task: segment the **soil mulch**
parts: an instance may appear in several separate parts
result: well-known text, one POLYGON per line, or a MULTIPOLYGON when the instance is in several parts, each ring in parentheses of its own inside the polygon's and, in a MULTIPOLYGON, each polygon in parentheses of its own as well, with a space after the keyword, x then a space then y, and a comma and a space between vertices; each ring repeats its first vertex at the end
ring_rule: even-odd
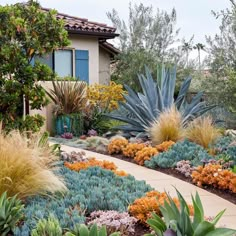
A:
MULTIPOLYGON (((234 193, 228 190, 223 190, 215 188, 212 186, 204 186, 203 189, 217 195, 222 198, 227 200, 233 203, 234 204, 236 204, 236 193, 234 193)), ((193 184, 190 177, 186 177, 173 168, 165 168, 167 169, 161 168, 156 168, 155 170, 169 175, 180 179, 186 182, 193 184)), ((113 154, 111 155, 107 152, 98 152, 101 154, 108 155, 118 159, 133 163, 137 164, 136 163, 133 158, 127 158, 125 157, 121 154, 113 154)), ((86 150, 97 152, 95 149, 96 148, 90 148, 86 150)))

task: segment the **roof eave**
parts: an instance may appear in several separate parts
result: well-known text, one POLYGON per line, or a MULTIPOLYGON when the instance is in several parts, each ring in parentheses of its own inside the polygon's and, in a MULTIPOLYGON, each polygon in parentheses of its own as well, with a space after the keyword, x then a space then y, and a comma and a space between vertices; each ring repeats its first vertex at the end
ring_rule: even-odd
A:
POLYGON ((79 30, 67 29, 68 33, 71 34, 83 35, 87 36, 85 35, 92 36, 96 36, 100 39, 112 39, 120 35, 115 33, 94 32, 96 31, 83 31, 79 30))

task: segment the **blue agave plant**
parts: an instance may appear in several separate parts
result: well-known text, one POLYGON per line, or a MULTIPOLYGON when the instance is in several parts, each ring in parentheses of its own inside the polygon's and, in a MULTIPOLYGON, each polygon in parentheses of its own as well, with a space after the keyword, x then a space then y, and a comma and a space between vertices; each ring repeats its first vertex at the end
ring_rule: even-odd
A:
POLYGON ((176 79, 176 67, 165 69, 164 65, 161 70, 159 68, 157 75, 157 81, 154 80, 149 69, 145 66, 145 72, 146 76, 142 74, 138 75, 139 81, 142 89, 142 93, 138 93, 133 90, 127 85, 124 86, 128 93, 126 96, 124 94, 125 102, 120 102, 120 109, 108 115, 110 118, 127 123, 115 128, 126 131, 146 132, 147 127, 150 127, 154 120, 158 119, 160 113, 170 108, 174 105, 182 113, 183 119, 183 124, 186 125, 190 121, 200 116, 207 111, 213 108, 215 106, 206 106, 205 102, 200 101, 204 92, 200 92, 192 98, 191 102, 189 104, 186 100, 187 93, 191 82, 191 77, 188 77, 183 83, 179 91, 179 93, 176 99, 174 99, 174 94, 176 79))

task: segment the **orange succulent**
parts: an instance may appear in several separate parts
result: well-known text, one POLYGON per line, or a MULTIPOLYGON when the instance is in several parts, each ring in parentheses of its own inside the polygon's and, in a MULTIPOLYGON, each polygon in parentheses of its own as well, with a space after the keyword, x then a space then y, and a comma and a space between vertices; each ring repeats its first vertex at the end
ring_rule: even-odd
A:
MULTIPOLYGON (((148 218, 150 218, 152 213, 154 212, 160 216, 161 216, 160 206, 164 205, 165 201, 169 202, 168 197, 166 193, 161 193, 157 191, 151 191, 145 194, 145 196, 135 200, 129 207, 129 213, 136 218, 142 223, 145 224, 148 218)), ((173 198, 173 199, 175 203, 179 208, 180 204, 177 198, 173 198)), ((193 215, 193 206, 189 205, 190 214, 193 215)))
POLYGON ((96 166, 100 167, 104 169, 110 170, 117 175, 121 176, 125 176, 129 175, 124 171, 120 170, 117 170, 117 166, 112 162, 106 161, 107 160, 101 161, 94 159, 96 158, 92 158, 85 162, 79 162, 73 163, 65 162, 64 165, 68 168, 72 170, 80 172, 78 171, 85 169, 86 169, 90 167, 94 167, 96 166))
POLYGON ((138 151, 134 159, 139 165, 144 165, 144 163, 146 160, 150 160, 152 156, 157 155, 158 153, 157 149, 150 146, 146 147, 145 146, 142 150, 138 151))
POLYGON ((124 156, 128 157, 133 158, 135 157, 137 152, 141 150, 145 147, 145 144, 141 143, 131 143, 127 145, 123 150, 123 152, 124 156))
POLYGON ((204 167, 200 166, 196 169, 197 170, 192 172, 192 179, 193 183, 194 183, 201 187, 204 185, 212 185, 213 187, 225 190, 230 190, 235 193, 236 193, 236 174, 229 170, 225 169, 220 165, 209 164, 204 167))
POLYGON ((118 154, 122 152, 124 148, 128 145, 128 140, 124 139, 115 139, 111 141, 108 146, 108 150, 109 154, 118 154))
POLYGON ((161 152, 162 152, 166 151, 174 144, 176 143, 170 140, 169 141, 165 141, 162 143, 156 146, 155 146, 158 151, 161 152))

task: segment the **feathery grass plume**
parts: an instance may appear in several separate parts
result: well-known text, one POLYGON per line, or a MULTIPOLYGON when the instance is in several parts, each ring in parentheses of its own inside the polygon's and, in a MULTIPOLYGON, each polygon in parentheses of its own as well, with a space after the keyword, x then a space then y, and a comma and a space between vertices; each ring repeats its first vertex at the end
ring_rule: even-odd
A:
POLYGON ((13 131, 7 135, 0 133, 0 195, 6 191, 8 196, 13 196, 17 194, 19 198, 23 198, 34 195, 43 194, 47 194, 48 192, 65 191, 66 188, 62 180, 54 174, 51 168, 47 165, 47 161, 43 159, 48 157, 43 155, 42 154, 41 149, 37 149, 36 145, 32 147, 29 146, 27 137, 21 134, 17 131, 13 131))
POLYGON ((159 118, 155 120, 152 124, 150 128, 147 128, 147 132, 148 131, 152 141, 154 145, 157 145, 162 143, 162 142, 171 140, 171 141, 175 142, 182 139, 184 136, 184 130, 182 120, 182 116, 180 112, 174 107, 176 106, 172 106, 170 109, 166 110, 160 114, 159 118))
POLYGON ((209 148, 221 135, 220 130, 214 126, 212 119, 210 116, 206 116, 208 117, 204 117, 198 118, 191 122, 188 126, 186 132, 186 136, 189 140, 198 144, 204 147, 205 148, 209 148))
MULTIPOLYGON (((59 160, 59 155, 56 155, 59 145, 57 144, 50 145, 48 141, 49 134, 46 132, 42 133, 44 134, 37 133, 31 134, 30 139, 28 139, 28 147, 33 150, 35 156, 38 156, 45 165, 49 166, 54 162, 59 160)), ((24 132, 20 135, 25 136, 24 132)), ((25 139, 27 137, 26 135, 25 139)))

